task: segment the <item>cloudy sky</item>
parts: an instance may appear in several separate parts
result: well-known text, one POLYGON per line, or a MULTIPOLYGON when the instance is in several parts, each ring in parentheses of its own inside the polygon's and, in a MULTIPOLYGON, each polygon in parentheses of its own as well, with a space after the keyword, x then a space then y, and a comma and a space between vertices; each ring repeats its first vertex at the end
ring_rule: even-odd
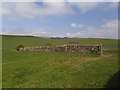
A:
POLYGON ((3 2, 2 5, 2 14, 2 34, 13 35, 30 35, 44 37, 70 37, 89 38, 111 38, 115 39, 118 38, 118 7, 116 2, 44 2, 47 0, 43 0, 43 2, 3 2))

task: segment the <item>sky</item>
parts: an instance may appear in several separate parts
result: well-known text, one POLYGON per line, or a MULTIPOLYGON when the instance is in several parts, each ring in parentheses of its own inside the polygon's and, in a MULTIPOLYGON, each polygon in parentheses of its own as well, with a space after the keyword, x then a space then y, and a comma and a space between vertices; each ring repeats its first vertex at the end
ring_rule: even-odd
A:
POLYGON ((10 35, 29 35, 41 37, 69 37, 88 38, 108 38, 117 39, 118 37, 118 3, 116 2, 44 2, 47 0, 43 0, 43 2, 3 2, 2 5, 2 14, 0 14, 2 17, 2 30, 1 34, 10 35))

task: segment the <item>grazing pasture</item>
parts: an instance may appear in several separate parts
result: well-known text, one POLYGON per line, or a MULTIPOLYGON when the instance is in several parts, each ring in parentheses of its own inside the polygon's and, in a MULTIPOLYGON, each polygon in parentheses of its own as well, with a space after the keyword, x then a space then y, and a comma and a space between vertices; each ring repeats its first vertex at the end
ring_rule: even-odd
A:
POLYGON ((115 87, 119 87, 117 78, 119 74, 118 69, 118 40, 116 39, 106 39, 86 38, 76 38, 66 39, 68 38, 62 39, 54 39, 37 37, 17 36, 2 36, 2 44, 3 48, 2 55, 2 84, 3 88, 98 88, 115 87), (21 44, 27 47, 38 46, 44 46, 48 43, 52 43, 53 46, 70 44, 72 43, 70 42, 75 43, 82 45, 90 45, 103 44, 103 54, 100 56, 96 54, 86 54, 80 53, 50 52, 21 52, 15 51, 17 46, 21 44))
POLYGON ((32 47, 39 46, 44 46, 48 44, 49 43, 50 43, 54 46, 61 45, 68 45, 73 44, 77 42, 77 44, 84 45, 92 45, 103 44, 103 49, 106 50, 117 50, 118 48, 118 40, 116 39, 104 39, 88 38, 74 38, 68 39, 70 38, 66 39, 68 38, 62 39, 58 39, 44 38, 40 37, 24 36, 2 36, 2 39, 3 49, 10 49, 8 50, 16 49, 17 46, 21 44, 22 44, 26 47, 30 47, 34 46, 32 47))

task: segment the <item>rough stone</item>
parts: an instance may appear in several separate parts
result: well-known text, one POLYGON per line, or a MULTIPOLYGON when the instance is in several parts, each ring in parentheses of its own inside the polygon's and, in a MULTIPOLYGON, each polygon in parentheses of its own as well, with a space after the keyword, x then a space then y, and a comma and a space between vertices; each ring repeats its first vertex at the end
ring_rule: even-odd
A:
POLYGON ((100 49, 101 51, 100 46, 101 45, 87 45, 89 46, 83 45, 65 45, 61 46, 47 46, 33 47, 29 48, 31 47, 24 48, 20 48, 19 51, 52 51, 65 52, 74 52, 87 53, 100 53, 100 49))

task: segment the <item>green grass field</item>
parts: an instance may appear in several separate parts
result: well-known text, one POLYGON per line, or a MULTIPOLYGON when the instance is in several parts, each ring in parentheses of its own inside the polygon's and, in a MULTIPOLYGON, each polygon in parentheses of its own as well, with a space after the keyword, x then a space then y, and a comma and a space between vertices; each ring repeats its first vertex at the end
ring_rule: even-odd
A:
POLYGON ((3 88, 99 88, 114 87, 118 87, 118 80, 117 78, 119 73, 118 70, 118 53, 117 55, 118 49, 118 40, 114 39, 101 39, 89 38, 85 38, 59 39, 52 39, 36 37, 13 36, 12 36, 2 36, 2 43, 3 47, 2 56, 2 84, 3 88), (103 53, 101 56, 93 54, 72 53, 56 52, 25 52, 9 51, 11 50, 15 50, 16 46, 22 44, 27 47, 28 45, 29 47, 36 46, 42 46, 47 45, 45 44, 49 42, 51 42, 53 46, 60 45, 70 44, 70 42, 79 42, 80 45, 90 45, 103 44, 103 53))

